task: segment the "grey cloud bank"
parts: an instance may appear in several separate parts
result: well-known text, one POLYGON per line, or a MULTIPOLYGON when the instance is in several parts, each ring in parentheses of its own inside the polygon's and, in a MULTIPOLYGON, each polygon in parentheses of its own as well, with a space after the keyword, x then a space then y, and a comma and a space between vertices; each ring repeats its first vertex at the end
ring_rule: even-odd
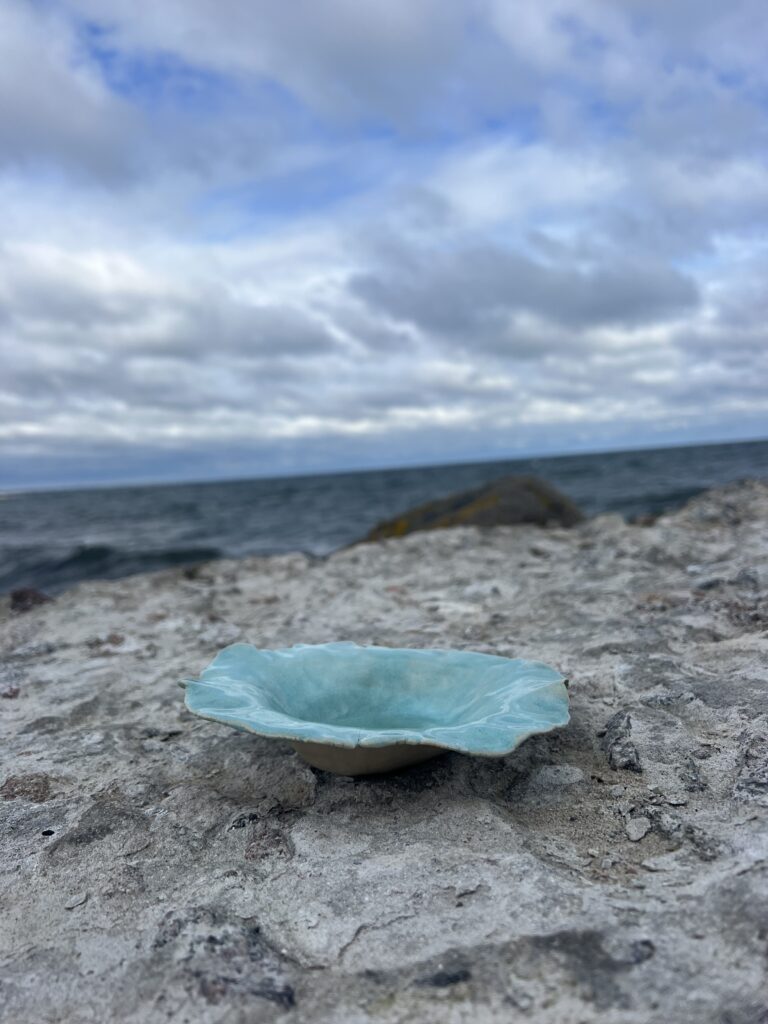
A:
POLYGON ((755 39, 761 5, 743 0, 732 5, 582 4, 549 1, 520 11, 495 2, 375 6, 365 12, 340 0, 294 9, 272 3, 96 4, 86 0, 42 6, 11 0, 0 17, 0 299, 0 484, 262 473, 752 436, 767 433, 768 349, 764 280, 768 269, 767 78, 755 39))
POLYGON ((409 320, 427 329, 447 335, 458 334, 469 340, 477 336, 481 345, 485 337, 501 352, 507 350, 505 326, 516 313, 534 315, 571 329, 606 326, 630 327, 667 320, 672 316, 689 311, 699 303, 694 283, 672 267, 626 263, 583 269, 578 266, 547 266, 508 249, 487 247, 443 254, 428 251, 418 255, 406 252, 386 276, 368 275, 353 282, 353 288, 364 300, 399 319, 409 320))

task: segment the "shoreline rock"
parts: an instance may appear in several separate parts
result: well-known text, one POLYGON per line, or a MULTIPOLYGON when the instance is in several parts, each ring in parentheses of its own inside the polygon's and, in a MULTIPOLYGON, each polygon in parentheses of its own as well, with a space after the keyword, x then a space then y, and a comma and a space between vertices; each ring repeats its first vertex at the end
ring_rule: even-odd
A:
POLYGON ((363 541, 374 542, 395 537, 402 537, 414 532, 464 526, 491 527, 522 524, 572 526, 584 520, 583 514, 570 499, 544 480, 531 476, 506 476, 481 487, 440 498, 406 510, 394 518, 380 522, 369 531, 363 541))
POLYGON ((244 1024, 259 1021, 507 1024, 511 1019, 649 1024, 757 1020, 765 1004, 765 922, 768 918, 768 483, 747 482, 707 493, 645 527, 606 515, 573 527, 460 527, 349 548, 320 561, 296 555, 208 563, 192 576, 180 570, 79 586, 20 615, 0 601, 0 692, 0 791, 3 927, 0 931, 0 1004, 8 1020, 154 1024, 178 1017, 194 1024, 244 1024), (353 781, 309 769, 283 746, 188 716, 176 680, 202 668, 219 648, 238 639, 269 647, 334 639, 402 646, 460 647, 548 661, 569 678, 573 722, 559 733, 533 738, 501 761, 449 755, 393 775, 353 781))

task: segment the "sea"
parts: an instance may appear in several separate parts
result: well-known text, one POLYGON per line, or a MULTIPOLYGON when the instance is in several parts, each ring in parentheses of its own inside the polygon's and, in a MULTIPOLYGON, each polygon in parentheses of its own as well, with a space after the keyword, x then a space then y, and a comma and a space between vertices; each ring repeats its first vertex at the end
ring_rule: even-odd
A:
POLYGON ((480 486, 506 474, 533 474, 553 484, 576 502, 587 516, 614 511, 628 518, 661 513, 678 507, 706 488, 745 478, 768 478, 768 441, 747 442, 483 462, 230 481, 0 493, 0 593, 21 587, 35 587, 53 595, 83 580, 110 579, 218 558, 300 551, 321 557, 362 537, 377 522, 425 501, 480 486))

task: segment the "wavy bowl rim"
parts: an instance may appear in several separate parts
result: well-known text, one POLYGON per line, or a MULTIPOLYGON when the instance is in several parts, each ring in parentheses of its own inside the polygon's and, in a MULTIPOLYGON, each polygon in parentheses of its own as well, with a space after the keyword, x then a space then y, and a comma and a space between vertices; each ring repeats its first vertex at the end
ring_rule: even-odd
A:
MULTIPOLYGON (((570 701, 567 687, 568 678, 548 664, 524 658, 512 658, 502 655, 452 648, 392 648, 380 645, 362 645, 347 641, 333 641, 328 643, 312 644, 299 643, 283 648, 261 648, 246 642, 239 642, 223 647, 206 667, 201 675, 213 668, 221 654, 242 646, 257 653, 282 654, 287 655, 299 649, 350 650, 417 653, 424 654, 459 654, 510 662, 544 669, 558 677, 549 679, 545 685, 559 687, 563 713, 561 720, 544 722, 516 735, 505 748, 486 749, 466 743, 435 742, 414 730, 402 730, 394 737, 391 730, 362 730, 356 727, 339 727, 327 722, 291 719, 299 724, 315 726, 319 729, 327 727, 359 734, 368 742, 347 742, 337 736, 308 735, 288 729, 282 730, 268 726, 258 727, 243 719, 234 721, 214 713, 205 713, 189 705, 190 686, 201 683, 215 688, 215 683, 205 683, 202 678, 180 680, 178 684, 185 688, 185 707, 193 714, 200 718, 268 739, 284 740, 293 743, 310 742, 347 750, 370 749, 382 749, 398 745, 418 746, 467 754, 495 758, 506 756, 533 735, 541 735, 567 726, 570 721, 570 701)), ((480 720, 475 719, 453 727, 459 733, 475 726, 480 720)), ((485 719, 503 718, 502 714, 485 719)))

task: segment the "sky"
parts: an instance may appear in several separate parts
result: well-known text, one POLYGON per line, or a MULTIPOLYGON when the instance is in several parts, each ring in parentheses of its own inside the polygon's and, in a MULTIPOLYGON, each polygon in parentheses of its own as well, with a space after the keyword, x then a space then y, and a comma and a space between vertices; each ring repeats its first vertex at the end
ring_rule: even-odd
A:
POLYGON ((537 4, 492 0, 4 0, 0 7, 0 487, 241 477, 768 436, 768 72, 764 0, 537 0, 537 4))

